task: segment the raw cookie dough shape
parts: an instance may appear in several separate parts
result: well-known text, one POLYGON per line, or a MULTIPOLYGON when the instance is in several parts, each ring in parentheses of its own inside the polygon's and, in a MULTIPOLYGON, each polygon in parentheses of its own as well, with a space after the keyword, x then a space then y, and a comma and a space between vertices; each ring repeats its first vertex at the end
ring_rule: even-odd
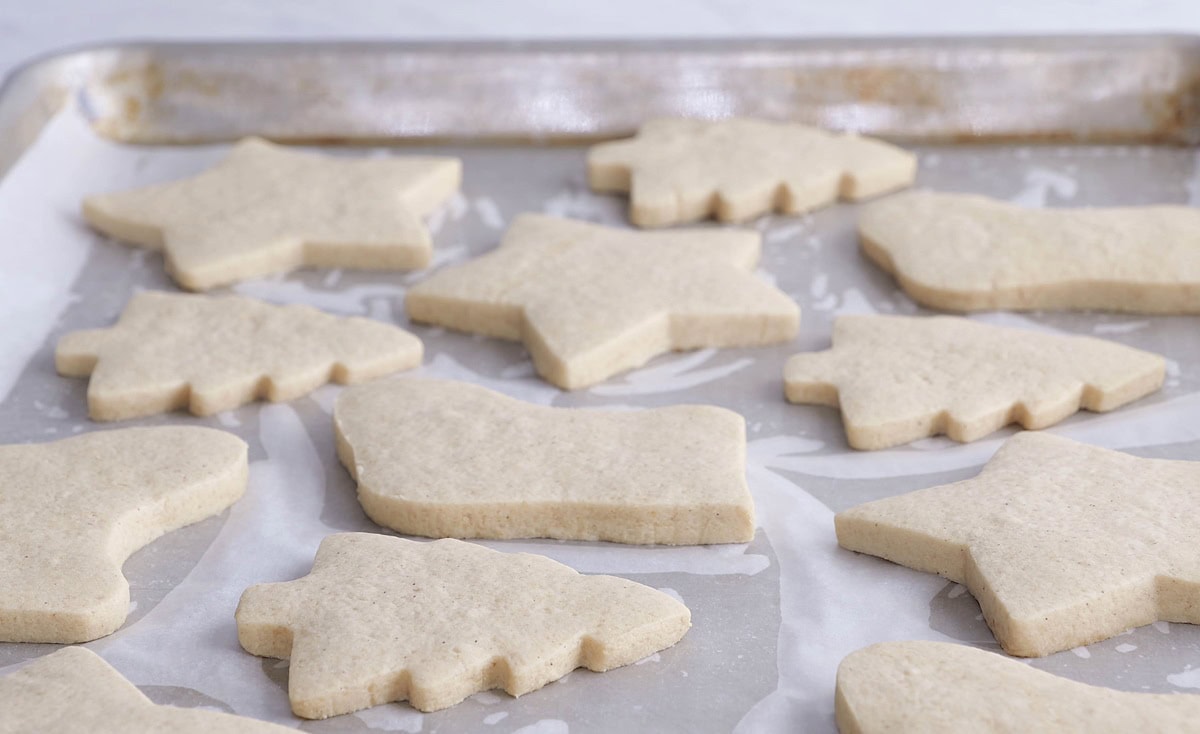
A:
POLYGON ((421 156, 374 158, 346 158, 297 151, 252 137, 237 142, 228 157, 210 169, 190 178, 132 190, 87 197, 82 208, 86 221, 101 232, 138 246, 163 251, 167 271, 184 289, 199 290, 305 266, 405 270, 425 267, 431 259, 431 241, 422 219, 459 189, 462 162, 453 158, 421 156))
POLYGON ((130 300, 114 328, 69 332, 57 343, 56 366, 61 375, 79 377, 91 375, 88 387, 89 416, 96 420, 120 420, 186 408, 198 416, 233 409, 261 397, 274 401, 287 401, 306 394, 329 381, 352 384, 421 364, 422 344, 416 337, 393 325, 363 318, 339 318, 303 305, 276 306, 240 296, 210 296, 141 291, 130 300))
POLYGON ((1124 692, 1065 679, 995 653, 945 642, 912 641, 879 643, 853 652, 841 662, 837 673, 836 712, 838 728, 842 734, 874 734, 909 732, 925 734, 1058 732, 1065 734, 1126 734, 1130 732, 1154 732, 1180 734, 1195 732, 1200 716, 1200 696, 1193 694, 1155 694, 1124 692))
POLYGON ((585 576, 546 557, 522 553, 503 553, 457 540, 422 542, 369 533, 345 533, 328 536, 320 545, 310 574, 296 581, 253 586, 243 594, 236 613, 239 640, 248 653, 290 660, 289 696, 294 714, 306 718, 325 718, 392 701, 408 700, 417 710, 432 711, 454 705, 473 693, 500 687, 514 697, 533 691, 581 666, 598 672, 629 664, 677 642, 690 627, 690 611, 666 593, 612 576, 585 576))
POLYGON ((1030 209, 976 195, 918 191, 900 194, 866 205, 860 212, 858 231, 864 253, 893 276, 913 299, 929 307, 953 311, 993 310, 1088 309, 1135 313, 1166 314, 1200 313, 1200 208, 1182 206, 1052 209, 1030 209))
POLYGON ((747 542, 755 535, 753 504, 745 478, 745 426, 741 415, 715 406, 680 406, 634 411, 601 411, 531 405, 475 385, 450 381, 407 378, 373 382, 342 392, 333 415, 339 458, 358 482, 358 498, 371 520, 404 534, 459 538, 550 538, 678 545, 747 542))
POLYGON ((591 188, 601 192, 631 192, 631 220, 639 226, 653 227, 703 219, 713 214, 722 221, 742 221, 774 210, 794 215, 833 203, 839 198, 856 201, 912 185, 918 164, 915 154, 878 140, 849 134, 836 134, 800 124, 735 118, 718 121, 687 119, 658 119, 645 123, 634 138, 598 144, 588 152, 588 171, 591 188))
POLYGON ((1023 657, 1041 656, 1104 640, 1131 628, 1158 621, 1200 624, 1200 561, 1194 541, 1200 532, 1200 516, 1194 510, 1200 500, 1200 462, 1148 459, 1081 444, 1047 433, 1023 432, 1008 440, 975 478, 872 502, 838 513, 834 522, 840 546, 963 583, 979 602, 987 623, 1006 652, 1023 657))
POLYGON ((943 433, 956 441, 971 442, 1015 421, 1030 430, 1051 426, 1082 408, 1099 412, 1112 410, 1161 388, 1166 361, 1158 355, 1100 339, 1060 335, 994 326, 956 317, 838 316, 833 327, 833 349, 792 356, 784 370, 786 397, 790 402, 840 406, 849 444, 856 449, 880 449, 943 433))
POLYGON ((164 731, 179 734, 285 734, 295 731, 287 727, 225 713, 155 704, 99 656, 83 647, 68 647, 45 656, 0 679, 0 734, 27 734, 34 732, 61 734, 157 734, 164 731))
POLYGON ((130 554, 164 534, 221 512, 243 495, 247 480, 247 445, 234 435, 209 428, 168 426, 95 432, 50 443, 0 446, 0 559, 0 641, 66 643, 90 641, 111 633, 123 624, 129 610, 129 588, 121 567, 130 554))
POLYGON ((791 340, 799 327, 799 308, 787 295, 752 274, 760 253, 760 237, 757 232, 707 229, 644 233, 525 213, 516 219, 497 249, 465 264, 445 268, 408 291, 405 304, 412 320, 525 343, 539 375, 562 389, 587 387, 671 350, 762 345, 791 340))

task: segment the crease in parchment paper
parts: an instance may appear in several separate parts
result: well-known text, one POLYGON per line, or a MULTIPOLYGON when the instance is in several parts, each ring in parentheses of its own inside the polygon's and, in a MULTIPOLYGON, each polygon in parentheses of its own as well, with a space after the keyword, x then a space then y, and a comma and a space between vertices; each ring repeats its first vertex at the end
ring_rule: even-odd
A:
MULTIPOLYGON (((639 407, 704 400, 705 390, 718 391, 745 414, 754 439, 748 444, 748 475, 762 532, 753 545, 653 548, 534 540, 484 543, 499 550, 539 552, 584 572, 626 575, 661 588, 689 588, 689 602, 712 585, 734 582, 756 594, 777 574, 779 608, 751 596, 732 599, 753 634, 778 641, 760 700, 747 699, 737 731, 833 731, 833 676, 843 655, 873 642, 895 639, 949 639, 930 625, 931 604, 947 587, 945 580, 838 549, 829 508, 803 488, 807 480, 871 480, 920 476, 981 466, 1013 431, 1009 429, 970 445, 938 439, 876 453, 846 449, 835 411, 783 403, 782 362, 797 346, 720 356, 709 350, 667 356, 589 392, 565 394, 535 377, 522 346, 407 324, 403 307, 404 289, 425 273, 357 275, 347 270, 282 276, 240 283, 234 290, 278 303, 308 303, 336 312, 396 321, 420 334, 428 348, 424 367, 410 374, 470 381, 536 404, 639 407)), ((89 645, 139 686, 188 688, 239 713, 299 727, 287 704, 285 664, 250 656, 237 643, 233 612, 246 586, 305 575, 321 538, 335 531, 373 529, 349 494, 354 488, 333 454, 330 412, 341 387, 328 386, 288 405, 255 404, 208 421, 180 415, 161 421, 209 424, 237 432, 251 444, 251 484, 188 574, 149 611, 114 634, 89 645)), ((195 173, 224 156, 226 146, 170 148, 120 146, 95 136, 75 110, 61 112, 0 185, 0 318, 0 401, 29 368, 82 291, 77 282, 89 258, 105 245, 83 225, 78 209, 84 195, 153 183, 195 173)), ((771 227, 796 228, 795 220, 771 217, 763 252, 781 286, 798 297, 807 319, 799 340, 826 349, 834 314, 890 309, 886 304, 905 299, 854 252, 851 206, 816 213, 804 226, 818 230, 821 262, 810 259, 818 249, 771 233, 771 227), (812 307, 831 298, 827 312, 812 307)), ((1116 449, 1147 449, 1200 440, 1200 395, 1194 373, 1178 366, 1195 356, 1176 338, 1181 322, 1153 321, 1148 327, 1109 330, 1107 337, 1175 354, 1165 391, 1107 415, 1080 414, 1049 430, 1072 438, 1116 449)), ((441 217, 440 263, 480 254, 463 233, 477 226, 474 244, 492 248, 497 240, 497 215, 542 210, 620 223, 625 200, 587 193, 578 173, 525 202, 509 191, 470 191, 441 217), (486 194, 489 204, 472 208, 464 204, 486 194)), ((494 731, 596 731, 586 695, 602 684, 584 675, 573 676, 579 712, 539 710, 537 694, 518 699, 481 693, 476 725, 494 731)), ((319 724, 321 731, 359 730, 422 731, 441 721, 398 704, 319 724)), ((986 322, 1067 333, 1089 333, 1102 315, 982 314, 986 322)), ((1031 203, 1066 197, 1065 183, 1036 172, 1037 156, 1029 154, 1027 168, 1037 174, 996 181, 993 196, 1027 186, 1031 203)), ((1184 652, 1144 675, 1190 687, 1200 660, 1183 660, 1193 637, 1183 630, 1166 638, 1184 652)), ((666 650, 636 670, 666 671, 689 684, 721 675, 681 664, 678 651, 666 650)), ((558 165, 582 166, 583 154, 548 150, 545 167, 529 166, 530 177, 558 165)), ((1082 203, 1093 203, 1095 181, 1081 152, 1078 191, 1068 192, 1082 203)), ((620 692, 617 699, 632 710, 658 693, 643 687, 620 692)), ((1096 666, 1103 649, 1086 659, 1067 652, 1061 666, 1096 666)), ((954 169, 956 152, 946 148, 933 175, 954 169)), ((159 257, 129 260, 133 268, 162 268, 159 257)), ((1139 657, 1154 642, 1138 637, 1139 657)), ((61 407, 46 403, 43 414, 61 407)))

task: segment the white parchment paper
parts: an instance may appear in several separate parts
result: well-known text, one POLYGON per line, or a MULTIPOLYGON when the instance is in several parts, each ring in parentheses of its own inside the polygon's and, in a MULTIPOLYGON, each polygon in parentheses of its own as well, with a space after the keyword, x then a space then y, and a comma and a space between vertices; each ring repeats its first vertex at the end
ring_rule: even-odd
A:
MULTIPOLYGON (((334 456, 330 412, 339 388, 331 385, 291 404, 255 404, 206 420, 178 413, 120 425, 185 423, 223 427, 251 443, 251 478, 246 496, 223 515, 170 534, 133 556, 126 566, 134 601, 125 627, 90 646, 158 702, 220 709, 319 731, 551 731, 832 731, 834 673, 842 656, 881 639, 943 639, 996 648, 971 596, 956 584, 838 549, 832 527, 833 512, 863 501, 971 476, 1012 430, 964 447, 939 437, 888 451, 861 453, 847 449, 835 410, 787 405, 782 398, 782 362, 795 351, 826 348, 832 319, 839 313, 922 312, 856 252, 852 207, 839 205, 805 218, 765 218, 762 274, 797 299, 804 311, 801 334, 792 344, 760 349, 708 350, 667 356, 589 390, 566 394, 537 379, 521 346, 406 324, 403 291, 425 274, 307 271, 239 284, 234 291, 279 303, 307 303, 336 313, 363 315, 408 326, 426 342, 427 356, 421 374, 471 381, 541 405, 635 408, 689 402, 716 403, 742 412, 748 423, 748 474, 761 527, 755 542, 742 546, 662 548, 542 541, 485 543, 500 550, 540 552, 584 572, 617 574, 669 591, 693 608, 694 628, 680 644, 637 665, 600 675, 580 671, 520 700, 489 692, 429 716, 397 703, 316 723, 292 718, 286 698, 286 663, 253 657, 238 647, 232 611, 246 586, 301 577, 325 534, 350 530, 381 531, 360 512, 352 483, 334 456)), ((79 114, 70 109, 59 115, 0 185, 0 441, 43 441, 111 427, 86 420, 85 382, 56 376, 52 345, 65 330, 111 325, 131 293, 142 288, 174 289, 156 255, 105 240, 87 229, 78 213, 84 195, 192 175, 223 156, 224 146, 185 148, 122 147, 96 137, 79 114)), ((1198 195, 1195 157, 1185 150, 1134 147, 995 147, 922 148, 922 185, 976 191, 1036 206, 1190 201, 1198 195)), ((1110 415, 1077 415, 1051 431, 1083 441, 1149 456, 1200 459, 1200 318, 1095 314, 981 314, 980 320, 1067 333, 1093 334, 1166 354, 1171 366, 1164 391, 1110 415)), ((506 223, 521 211, 541 211, 614 224, 623 223, 623 201, 586 191, 582 149, 475 147, 419 150, 462 155, 466 168, 465 191, 432 217, 438 267, 494 248, 506 223)), ((1200 635, 1192 626, 1157 624, 1096 645, 1031 663, 1062 675, 1130 690, 1181 691, 1200 688, 1200 635)), ((0 673, 55 648, 51 645, 0 644, 0 673)), ((386 155, 397 151, 354 149, 342 155, 386 155)))

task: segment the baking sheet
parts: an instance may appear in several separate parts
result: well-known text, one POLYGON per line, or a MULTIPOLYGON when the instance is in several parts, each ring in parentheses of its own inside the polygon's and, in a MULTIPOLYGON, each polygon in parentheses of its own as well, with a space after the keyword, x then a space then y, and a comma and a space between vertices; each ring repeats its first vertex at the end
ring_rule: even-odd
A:
MULTIPOLYGON (((588 390, 564 394, 536 378, 521 346, 406 323, 403 290, 425 275, 313 270, 239 284, 231 290, 277 303, 306 303, 337 313, 398 322, 420 335, 427 348, 421 375, 468 380, 538 404, 585 407, 642 407, 709 402, 742 412, 748 424, 748 473, 761 528, 752 544, 704 548, 651 548, 555 541, 487 542, 497 550, 539 552, 587 573, 612 573, 677 594, 692 608, 694 627, 679 644, 636 665, 602 674, 580 671, 520 699, 484 692, 446 711, 423 715, 404 704, 390 704, 316 723, 291 718, 285 696, 287 664, 244 654, 237 642, 232 613, 245 586, 303 576, 322 537, 335 531, 378 530, 363 514, 333 449, 331 407, 340 387, 328 386, 292 403, 252 405, 208 419, 177 413, 118 425, 205 424, 234 432, 250 443, 251 471, 247 495, 226 513, 163 537, 133 556, 124 568, 132 588, 131 615, 115 635, 88 644, 157 702, 219 709, 325 732, 381 731, 594 732, 651 729, 666 732, 833 731, 833 673, 844 654, 880 640, 938 639, 997 649, 972 597, 961 586, 837 548, 832 513, 860 502, 972 476, 1012 430, 963 447, 938 437, 888 451, 861 453, 847 449, 836 410, 784 403, 781 373, 787 355, 828 346, 832 319, 842 313, 924 313, 858 253, 853 231, 854 206, 838 205, 803 218, 767 217, 753 224, 765 235, 761 273, 797 300, 803 309, 801 333, 791 344, 755 349, 704 350, 667 356, 588 390)), ((0 319, 0 443, 40 441, 115 427, 87 421, 84 380, 61 378, 53 370, 53 345, 65 331, 111 325, 133 291, 175 288, 162 272, 161 256, 105 240, 83 226, 77 207, 85 194, 163 181, 197 172, 224 155, 225 145, 182 148, 122 146, 98 137, 78 111, 69 108, 56 117, 0 184, 0 319)), ((1035 206, 1200 202, 1200 177, 1194 152, 1168 146, 920 146, 920 186, 988 194, 1035 206)), ((464 192, 432 217, 438 268, 494 248, 507 222, 523 211, 538 211, 618 225, 624 223, 624 200, 590 193, 585 186, 583 147, 523 147, 483 145, 422 147, 421 152, 458 155, 465 160, 464 192)), ((1114 414, 1077 414, 1051 432, 1144 456, 1200 459, 1200 317, 993 313, 974 316, 990 323, 1100 336, 1167 355, 1170 367, 1165 389, 1114 414)), ((1029 664, 1078 680, 1132 690, 1184 692, 1200 688, 1200 629, 1161 623, 1029 664)), ((57 646, 0 643, 0 674, 57 646)), ((402 147, 329 149, 344 155, 385 155, 405 151, 402 147)))

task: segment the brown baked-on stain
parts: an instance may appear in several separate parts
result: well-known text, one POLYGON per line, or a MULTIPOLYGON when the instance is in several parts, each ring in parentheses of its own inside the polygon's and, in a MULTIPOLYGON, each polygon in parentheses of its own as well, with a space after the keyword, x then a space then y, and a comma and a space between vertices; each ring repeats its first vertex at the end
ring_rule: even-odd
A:
POLYGON ((861 67, 841 70, 840 79, 836 80, 849 96, 857 101, 865 103, 882 102, 901 103, 905 105, 923 107, 937 107, 941 106, 939 97, 929 75, 909 69, 882 67, 861 67))
POLYGON ((1200 72, 1193 72, 1183 79, 1175 90, 1165 93, 1147 93, 1142 96, 1142 105, 1155 122, 1156 134, 1165 141, 1177 144, 1190 145, 1200 143, 1200 72))

